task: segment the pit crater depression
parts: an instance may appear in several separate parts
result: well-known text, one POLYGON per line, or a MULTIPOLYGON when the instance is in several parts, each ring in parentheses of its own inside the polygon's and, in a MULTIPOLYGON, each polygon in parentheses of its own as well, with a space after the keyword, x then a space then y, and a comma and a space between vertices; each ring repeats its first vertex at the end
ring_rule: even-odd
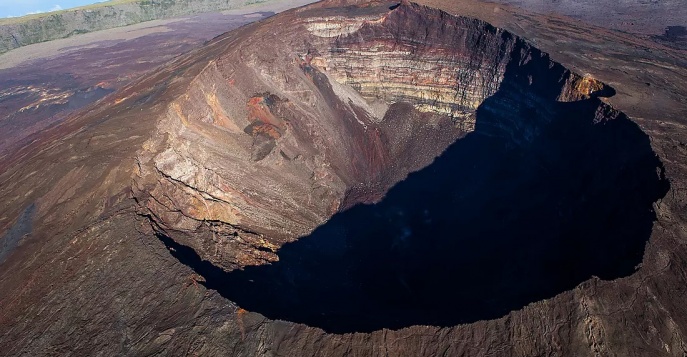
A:
MULTIPOLYGON (((410 113, 430 106, 439 114, 474 110, 474 130, 456 140, 428 166, 409 175, 389 189, 381 200, 373 204, 350 204, 310 234, 279 248, 279 262, 228 272, 202 259, 193 249, 185 247, 163 233, 157 234, 174 256, 206 279, 204 284, 244 309, 275 319, 301 323, 335 333, 368 332, 386 328, 395 329, 416 325, 450 326, 501 317, 531 303, 556 296, 595 276, 609 280, 631 275, 640 263, 656 217, 652 204, 665 195, 669 187, 661 163, 651 148, 649 138, 636 124, 598 98, 614 92, 605 86, 561 101, 561 93, 569 87, 574 75, 523 41, 479 23, 474 29, 491 31, 495 42, 473 34, 462 36, 477 44, 473 48, 493 48, 493 56, 503 56, 503 75, 494 91, 462 89, 462 98, 445 96, 446 90, 426 81, 439 94, 429 99, 407 89, 418 84, 403 79, 426 77, 393 73, 395 83, 379 98, 394 102, 386 113, 410 113), (486 94, 476 110, 465 106, 481 93, 486 94)), ((427 19, 442 18, 455 32, 472 23, 405 3, 392 12, 382 25, 363 25, 355 34, 337 37, 337 51, 327 59, 327 69, 303 66, 316 82, 325 83, 337 75, 336 58, 343 44, 364 44, 367 39, 396 37, 396 43, 435 41, 447 30, 427 19), (398 25, 412 23, 427 27, 423 32, 398 25)), ((347 67, 337 74, 348 85, 368 96, 377 93, 374 80, 347 67)), ((391 159, 391 168, 409 158, 400 155, 391 159)), ((480 82, 468 77, 456 79, 460 85, 480 82)), ((422 58, 421 50, 410 57, 422 58)), ((426 53, 444 53, 431 48, 426 53)), ((458 77, 466 72, 455 68, 458 77)))

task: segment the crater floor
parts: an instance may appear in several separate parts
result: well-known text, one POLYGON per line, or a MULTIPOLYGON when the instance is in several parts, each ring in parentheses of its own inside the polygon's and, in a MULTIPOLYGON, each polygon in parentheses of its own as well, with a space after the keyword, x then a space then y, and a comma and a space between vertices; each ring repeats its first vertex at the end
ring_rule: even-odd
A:
MULTIPOLYGON (((480 132, 481 118, 495 115, 478 109, 476 131, 456 141, 430 165, 395 185, 378 204, 359 204, 335 215, 311 234, 279 248, 277 263, 226 272, 201 259, 194 251, 162 235, 158 235, 178 259, 205 278, 205 285, 247 310, 258 312, 269 318, 302 323, 336 333, 369 332, 385 328, 397 329, 414 325, 448 326, 502 317, 509 312, 568 290, 594 276, 609 280, 631 275, 640 263, 656 216, 651 204, 665 195, 668 187, 661 164, 652 151, 647 136, 624 116, 595 125, 595 100, 557 104, 549 125, 537 140, 521 148, 507 139, 490 136, 480 132)), ((485 102, 499 101, 499 93, 485 102)), ((504 120, 496 116, 484 121, 504 120)))
MULTIPOLYGON (((302 323, 336 333, 369 332, 385 328, 396 329, 417 325, 448 326, 498 318, 532 303, 556 296, 595 276, 608 281, 633 274, 640 263, 656 217, 652 204, 663 197, 669 189, 662 164, 653 151, 648 138, 636 124, 598 98, 615 93, 609 86, 570 72, 527 43, 487 25, 404 2, 381 17, 334 17, 324 25, 305 20, 316 37, 335 40, 313 43, 299 66, 336 114, 334 127, 344 126, 348 132, 380 130, 379 137, 350 137, 343 147, 331 146, 335 141, 326 141, 321 149, 346 162, 337 164, 343 181, 352 176, 339 210, 309 233, 281 246, 270 262, 228 270, 204 247, 192 246, 160 229, 157 236, 169 247, 173 255, 203 277, 205 285, 246 310, 260 313, 268 318, 302 323), (382 119, 364 108, 376 102, 389 106, 382 119), (408 126, 424 124, 422 135, 407 134, 408 126), (348 157, 345 150, 351 141, 358 144, 348 157), (406 149, 392 151, 388 142, 406 149), (383 143, 376 151, 370 141, 383 143), (418 31, 407 24, 416 24, 425 30, 418 31), (443 125, 425 125, 434 121, 443 125)), ((248 114, 259 117, 244 130, 247 134, 273 133, 252 144, 261 154, 250 158, 257 163, 269 157, 298 119, 284 115, 284 99, 272 94, 250 99, 249 106, 265 103, 248 114)), ((255 247, 260 252, 270 254, 271 248, 255 247)))

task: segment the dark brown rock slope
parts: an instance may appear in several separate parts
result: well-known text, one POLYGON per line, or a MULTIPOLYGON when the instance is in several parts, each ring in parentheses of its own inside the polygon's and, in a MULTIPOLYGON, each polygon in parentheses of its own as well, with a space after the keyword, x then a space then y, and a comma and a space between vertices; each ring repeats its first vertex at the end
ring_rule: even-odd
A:
POLYGON ((0 323, 6 327, 0 345, 7 355, 63 354, 284 355, 682 355, 684 351, 684 254, 679 238, 684 232, 674 185, 665 178, 680 170, 655 155, 649 137, 625 115, 604 102, 615 91, 592 77, 575 74, 511 33, 482 22, 414 4, 324 2, 289 12, 222 36, 108 97, 109 104, 91 107, 49 131, 2 163, 0 195, 7 208, 3 213, 2 280, 0 323), (657 237, 656 229, 674 232, 674 247, 657 237), (646 329, 627 330, 628 324, 646 329))

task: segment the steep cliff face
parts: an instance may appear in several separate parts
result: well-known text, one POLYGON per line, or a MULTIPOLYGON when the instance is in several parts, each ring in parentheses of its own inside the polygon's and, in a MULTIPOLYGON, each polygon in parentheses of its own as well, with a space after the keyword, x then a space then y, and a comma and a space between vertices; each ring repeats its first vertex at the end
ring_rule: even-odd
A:
POLYGON ((267 2, 263 0, 168 0, 156 1, 145 0, 141 1, 122 1, 112 4, 99 4, 89 7, 72 10, 67 10, 39 16, 33 16, 28 18, 6 19, 0 21, 0 54, 22 46, 69 37, 75 35, 149 21, 202 13, 229 10, 248 5, 267 2))
MULTIPOLYGON (((440 11, 409 4, 394 6, 379 4, 368 8, 303 9, 290 22, 281 22, 278 34, 269 29, 276 24, 267 24, 227 47, 222 40, 211 46, 227 48, 220 57, 209 59, 206 66, 169 105, 157 133, 140 156, 141 177, 139 188, 142 200, 161 226, 189 234, 200 234, 201 239, 187 237, 184 241, 198 249, 204 258, 232 268, 274 259, 276 247, 305 235, 339 211, 361 202, 377 202, 392 185, 427 165, 457 139, 475 130, 476 110, 481 106, 496 113, 494 121, 483 119, 481 134, 508 138, 513 143, 525 145, 538 137, 552 119, 555 103, 584 100, 603 91, 604 84, 573 74, 528 44, 509 33, 476 20, 451 16, 440 11), (507 98, 485 106, 484 101, 500 91, 508 93, 507 98), (525 118, 519 111, 520 107, 538 108, 525 118), (506 70, 515 79, 504 82, 506 70), (207 234, 207 222, 213 222, 207 234)), ((613 112, 604 103, 598 102, 599 110, 613 112)))
MULTIPOLYGON (((352 27, 353 20, 342 17, 306 19, 308 30, 316 36, 326 38, 337 37, 334 41, 316 41, 315 49, 308 52, 307 61, 339 83, 349 85, 368 101, 379 100, 384 103, 403 102, 412 103, 418 111, 448 114, 458 121, 461 117, 466 130, 473 130, 474 121, 465 120, 489 97, 495 94, 503 80, 505 70, 514 53, 519 52, 521 65, 528 63, 533 55, 539 57, 543 56, 510 34, 478 20, 451 16, 441 11, 428 9, 418 10, 408 6, 404 6, 376 19, 355 18, 358 22, 352 27)), ((604 88, 603 84, 590 78, 582 78, 553 63, 546 69, 548 57, 535 65, 529 65, 527 76, 537 76, 529 85, 537 81, 537 91, 553 90, 560 102, 578 100, 604 88), (560 81, 568 81, 562 88, 555 88, 560 81), (548 81, 549 89, 541 85, 543 81, 548 81)))

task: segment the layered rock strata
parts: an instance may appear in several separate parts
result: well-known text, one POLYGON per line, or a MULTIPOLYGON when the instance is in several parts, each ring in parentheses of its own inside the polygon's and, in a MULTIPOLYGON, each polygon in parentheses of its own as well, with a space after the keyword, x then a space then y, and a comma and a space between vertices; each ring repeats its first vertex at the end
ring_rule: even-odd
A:
POLYGON ((475 110, 499 90, 511 92, 512 102, 501 101, 488 107, 493 111, 516 114, 519 107, 542 107, 540 112, 527 119, 518 116, 483 125, 484 135, 509 136, 515 143, 531 141, 546 123, 548 102, 582 100, 605 90, 603 83, 574 74, 514 35, 476 20, 451 16, 440 11, 412 4, 378 4, 366 8, 304 9, 291 15, 293 19, 272 19, 262 27, 251 29, 238 41, 224 37, 209 46, 224 52, 208 60, 201 72, 170 101, 156 134, 139 156, 141 178, 137 180, 140 200, 163 228, 181 232, 183 242, 196 248, 204 258, 229 268, 275 260, 276 247, 309 233, 332 215, 359 202, 377 202, 390 186, 428 164, 454 141, 475 129, 475 110), (507 70, 519 80, 502 85, 507 70), (278 25, 279 33, 267 29, 278 25))

